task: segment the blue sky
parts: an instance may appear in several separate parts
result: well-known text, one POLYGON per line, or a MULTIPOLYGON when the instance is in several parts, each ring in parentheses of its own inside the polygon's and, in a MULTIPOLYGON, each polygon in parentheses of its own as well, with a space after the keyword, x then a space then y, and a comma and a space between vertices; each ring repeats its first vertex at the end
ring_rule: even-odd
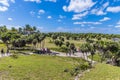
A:
POLYGON ((26 24, 31 24, 29 25, 35 26, 43 32, 71 32, 84 33, 88 32, 99 33, 110 33, 119 34, 120 32, 120 0, 0 0, 0 25, 7 25, 8 28, 15 27, 17 28, 26 24))

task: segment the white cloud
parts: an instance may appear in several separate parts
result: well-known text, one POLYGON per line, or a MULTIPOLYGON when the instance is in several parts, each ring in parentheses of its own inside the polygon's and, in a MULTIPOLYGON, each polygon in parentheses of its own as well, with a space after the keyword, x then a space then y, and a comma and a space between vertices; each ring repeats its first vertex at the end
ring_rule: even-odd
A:
POLYGON ((91 10, 91 14, 100 15, 106 15, 107 14, 104 10, 109 6, 109 2, 104 3, 100 8, 93 9, 91 10))
POLYGON ((12 3, 15 3, 15 0, 11 0, 12 3))
POLYGON ((118 26, 115 26, 115 28, 120 28, 120 25, 116 25, 118 26))
POLYGON ((12 18, 8 18, 9 22, 10 21, 14 20, 12 18))
POLYGON ((38 12, 38 14, 44 14, 46 12, 44 10, 40 9, 38 12))
POLYGON ((93 9, 92 11, 91 9, 91 14, 94 14, 100 16, 98 15, 103 15, 107 14, 105 11, 104 13, 102 9, 93 9))
POLYGON ((63 6, 63 10, 66 11, 67 11, 67 7, 65 6, 63 6))
POLYGON ((57 0, 44 0, 46 1, 53 2, 57 2, 57 0))
POLYGON ((10 6, 9 2, 15 3, 15 0, 0 0, 0 11, 2 12, 7 11, 9 6, 10 6))
POLYGON ((79 14, 74 14, 72 20, 76 20, 81 19, 86 16, 89 15, 93 14, 96 15, 100 16, 101 15, 106 15, 107 13, 107 11, 106 10, 110 3, 109 2, 109 1, 104 2, 104 0, 100 1, 90 0, 70 0, 70 2, 68 6, 64 5, 66 6, 63 6, 63 10, 66 12, 72 12, 77 13, 79 14), (99 3, 99 7, 98 5, 99 3))
POLYGON ((2 11, 3 12, 8 10, 8 7, 4 6, 0 6, 0 11, 2 11))
POLYGON ((96 15, 105 15, 107 13, 103 12, 103 10, 100 10, 96 12, 96 15))
POLYGON ((95 3, 91 0, 70 0, 70 2, 69 6, 63 6, 63 10, 66 11, 70 12, 71 11, 78 13, 78 12, 82 12, 91 8, 95 3))
POLYGON ((0 4, 2 4, 4 6, 9 6, 9 4, 8 0, 0 0, 0 4))
POLYGON ((51 16, 46 17, 49 19, 50 19, 53 17, 51 16))
POLYGON ((79 24, 83 25, 88 24, 93 24, 94 25, 101 24, 103 23, 97 22, 75 22, 72 24, 79 24))
POLYGON ((41 0, 23 0, 27 2, 32 2, 41 3, 41 0))
POLYGON ((107 2, 103 4, 103 9, 107 8, 109 6, 109 2, 107 2))
POLYGON ((107 21, 111 19, 111 18, 108 17, 105 17, 99 21, 107 21))
POLYGON ((113 7, 108 7, 107 10, 108 12, 112 12, 115 13, 120 12, 120 6, 117 6, 113 7))
POLYGON ((78 14, 73 15, 73 16, 72 20, 76 20, 80 19, 88 14, 88 11, 86 11, 86 12, 78 14))
POLYGON ((120 19, 116 24, 115 28, 120 28, 120 19))

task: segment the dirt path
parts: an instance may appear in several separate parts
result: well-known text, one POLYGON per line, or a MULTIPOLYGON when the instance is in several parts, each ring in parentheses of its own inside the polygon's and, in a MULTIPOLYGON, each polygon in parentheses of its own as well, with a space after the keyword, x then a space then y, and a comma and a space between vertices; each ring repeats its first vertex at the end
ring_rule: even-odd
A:
POLYGON ((74 53, 74 55, 72 54, 73 55, 68 55, 67 53, 67 55, 64 53, 53 51, 53 53, 60 53, 56 55, 58 56, 69 57, 79 57, 85 59, 85 60, 90 62, 91 60, 94 64, 95 62, 96 61, 92 61, 90 58, 86 57, 90 55, 90 53, 86 54, 88 55, 83 55, 83 53, 79 52, 74 53))
POLYGON ((10 54, 6 54, 8 53, 2 54, 0 52, 0 59, 2 57, 6 57, 12 55, 10 54))

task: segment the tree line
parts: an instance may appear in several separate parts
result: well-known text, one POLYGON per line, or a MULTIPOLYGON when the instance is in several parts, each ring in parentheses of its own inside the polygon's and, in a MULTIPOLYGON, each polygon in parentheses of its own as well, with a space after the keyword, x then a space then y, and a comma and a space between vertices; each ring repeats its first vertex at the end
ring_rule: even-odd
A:
POLYGON ((86 42, 80 45, 79 46, 80 50, 84 55, 90 53, 93 60, 94 55, 98 52, 101 58, 101 62, 102 62, 106 59, 112 59, 114 63, 114 65, 116 65, 120 66, 120 43, 119 38, 120 40, 120 35, 116 34, 110 34, 92 33, 75 33, 59 32, 53 33, 55 32, 49 33, 42 33, 34 26, 32 26, 28 24, 24 26, 17 29, 13 27, 11 29, 7 29, 7 27, 5 26, 0 26, 0 38, 7 47, 7 50, 9 50, 13 47, 14 48, 18 47, 17 48, 25 47, 27 45, 32 45, 34 49, 38 48, 36 46, 42 47, 45 45, 41 45, 41 42, 47 37, 51 37, 53 40, 54 44, 60 47, 65 51, 63 52, 69 52, 74 54, 75 50, 76 52, 76 47, 74 43, 70 43, 69 41, 65 42, 65 40, 77 40, 75 41, 83 40, 86 42), (62 46, 63 44, 65 45, 64 47, 62 46))

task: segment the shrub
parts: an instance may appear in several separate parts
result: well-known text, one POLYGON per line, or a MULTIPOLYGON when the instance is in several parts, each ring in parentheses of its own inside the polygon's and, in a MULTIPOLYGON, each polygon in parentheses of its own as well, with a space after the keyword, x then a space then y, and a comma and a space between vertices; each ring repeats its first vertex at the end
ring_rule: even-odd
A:
POLYGON ((82 64, 81 63, 80 68, 82 70, 86 70, 90 67, 89 66, 88 62, 86 62, 82 64))
POLYGON ((18 55, 16 54, 14 54, 10 56, 11 58, 16 59, 18 58, 18 55))
POLYGON ((77 76, 78 75, 80 71, 80 67, 78 66, 74 68, 70 71, 71 76, 77 76))
POLYGON ((65 69, 64 72, 69 72, 69 69, 65 69))
POLYGON ((64 47, 56 48, 51 48, 49 49, 57 51, 67 53, 69 50, 67 47, 63 46, 64 47))

